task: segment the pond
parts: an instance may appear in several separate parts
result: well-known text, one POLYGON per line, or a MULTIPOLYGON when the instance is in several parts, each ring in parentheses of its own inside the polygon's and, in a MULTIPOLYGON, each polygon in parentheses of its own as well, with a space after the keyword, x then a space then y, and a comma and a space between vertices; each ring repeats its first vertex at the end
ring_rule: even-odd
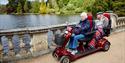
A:
POLYGON ((51 25, 63 24, 67 22, 69 23, 74 22, 79 22, 80 18, 80 16, 78 15, 63 15, 65 16, 61 15, 0 15, 0 30, 5 29, 14 29, 18 28, 33 27, 39 27, 51 25))

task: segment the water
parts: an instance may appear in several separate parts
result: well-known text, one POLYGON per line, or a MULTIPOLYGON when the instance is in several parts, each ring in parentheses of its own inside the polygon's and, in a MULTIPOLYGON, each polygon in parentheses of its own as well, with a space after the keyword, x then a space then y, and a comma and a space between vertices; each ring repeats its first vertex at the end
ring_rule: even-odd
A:
POLYGON ((31 27, 35 27, 46 26, 51 25, 62 24, 67 22, 71 23, 72 22, 78 22, 80 20, 80 16, 78 15, 70 15, 66 16, 54 15, 0 15, 0 29, 13 29, 20 28, 31 27))

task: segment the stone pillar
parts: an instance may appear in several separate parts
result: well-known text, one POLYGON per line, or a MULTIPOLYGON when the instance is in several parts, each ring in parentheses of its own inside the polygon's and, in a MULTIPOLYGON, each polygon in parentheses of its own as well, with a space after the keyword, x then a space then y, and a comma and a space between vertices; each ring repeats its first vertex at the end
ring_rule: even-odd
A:
POLYGON ((48 48, 47 37, 47 33, 41 33, 37 34, 33 34, 33 36, 31 40, 31 44, 32 46, 31 50, 32 52, 36 52, 44 50, 47 50, 48 48))
POLYGON ((113 29, 117 27, 116 23, 118 19, 118 16, 115 14, 111 14, 111 22, 112 20, 111 24, 111 28, 113 28, 113 29))

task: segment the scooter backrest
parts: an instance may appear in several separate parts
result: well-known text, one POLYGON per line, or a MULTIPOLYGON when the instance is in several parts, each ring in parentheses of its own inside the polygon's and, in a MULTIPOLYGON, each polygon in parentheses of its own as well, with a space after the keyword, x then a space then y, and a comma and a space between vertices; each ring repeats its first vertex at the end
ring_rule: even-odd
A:
POLYGON ((109 19, 109 23, 107 27, 107 28, 104 29, 105 32, 107 36, 109 36, 111 28, 111 24, 110 13, 105 12, 104 14, 103 12, 103 16, 107 17, 109 19))
POLYGON ((110 13, 105 12, 104 14, 103 12, 103 16, 107 17, 109 19, 109 23, 108 27, 112 28, 111 27, 111 24, 110 13))
POLYGON ((92 15, 88 15, 88 20, 90 24, 90 28, 92 32, 95 26, 93 25, 95 25, 93 19, 92 15))
POLYGON ((104 14, 103 12, 103 16, 107 17, 110 21, 110 14, 105 12, 104 14))

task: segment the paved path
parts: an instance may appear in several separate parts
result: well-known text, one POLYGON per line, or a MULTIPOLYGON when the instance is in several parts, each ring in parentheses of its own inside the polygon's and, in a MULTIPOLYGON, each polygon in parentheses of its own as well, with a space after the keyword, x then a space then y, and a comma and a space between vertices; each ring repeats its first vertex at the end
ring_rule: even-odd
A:
MULTIPOLYGON (((74 63, 125 63, 125 32, 121 32, 119 33, 113 34, 109 37, 108 38, 108 39, 111 43, 111 47, 109 51, 105 52, 99 52, 92 54, 88 56, 86 56, 73 62, 74 63)), ((46 55, 35 58, 23 60, 16 62, 17 63, 60 63, 58 62, 53 58, 51 54, 48 54, 46 55)))

